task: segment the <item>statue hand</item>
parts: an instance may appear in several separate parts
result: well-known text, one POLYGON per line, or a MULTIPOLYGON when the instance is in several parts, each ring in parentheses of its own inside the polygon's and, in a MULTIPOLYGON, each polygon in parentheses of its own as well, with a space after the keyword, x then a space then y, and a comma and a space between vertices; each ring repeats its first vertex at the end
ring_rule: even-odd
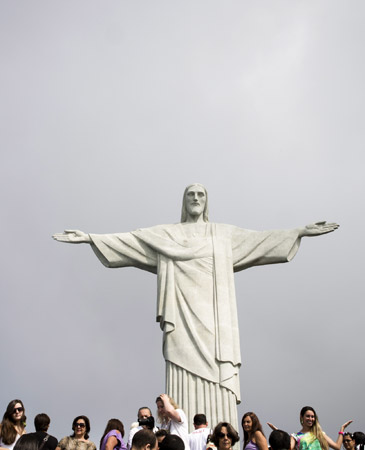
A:
POLYGON ((338 224, 334 223, 328 223, 325 221, 320 221, 322 222, 317 222, 312 224, 306 225, 301 231, 300 235, 303 236, 307 236, 309 237, 316 236, 329 233, 335 231, 339 226, 338 224))
POLYGON ((77 243, 75 244, 84 243, 90 243, 91 241, 89 235, 79 230, 65 230, 64 233, 57 233, 52 236, 56 241, 70 243, 77 243))

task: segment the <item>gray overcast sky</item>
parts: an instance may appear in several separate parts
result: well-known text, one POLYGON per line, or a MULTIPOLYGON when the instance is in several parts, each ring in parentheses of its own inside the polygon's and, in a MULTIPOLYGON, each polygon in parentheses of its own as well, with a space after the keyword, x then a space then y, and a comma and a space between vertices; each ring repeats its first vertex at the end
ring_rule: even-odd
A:
POLYGON ((241 1, 73 1, 3 0, 0 4, 1 99, 0 108, 2 220, 1 299, 1 366, 0 415, 10 400, 19 397, 25 402, 29 431, 33 431, 33 416, 44 411, 52 417, 51 432, 60 438, 70 433, 72 418, 82 413, 91 417, 91 438, 97 443, 109 417, 119 417, 128 429, 139 406, 147 404, 155 411, 154 398, 164 390, 164 363, 161 352, 161 333, 155 320, 156 276, 133 268, 114 270, 104 269, 88 246, 63 245, 52 240, 51 235, 68 227, 96 233, 118 232, 179 221, 183 188, 195 180, 206 185, 209 193, 210 220, 253 229, 290 228, 320 220, 338 221, 342 228, 324 237, 303 240, 298 256, 289 264, 254 268, 235 275, 243 360, 239 417, 247 410, 255 410, 262 422, 271 421, 291 432, 299 430, 299 409, 308 403, 316 408, 325 431, 336 440, 340 424, 354 418, 350 431, 364 430, 364 325, 363 240, 360 235, 364 221, 364 71, 364 1, 311 0, 241 1))

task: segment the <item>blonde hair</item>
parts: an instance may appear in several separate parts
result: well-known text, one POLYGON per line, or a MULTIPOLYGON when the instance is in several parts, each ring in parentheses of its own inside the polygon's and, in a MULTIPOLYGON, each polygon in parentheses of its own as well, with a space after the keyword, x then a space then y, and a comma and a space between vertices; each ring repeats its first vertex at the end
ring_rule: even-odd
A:
POLYGON ((312 443, 317 438, 319 442, 322 449, 323 450, 328 450, 329 448, 328 442, 325 438, 324 433, 320 425, 318 417, 315 411, 312 407, 308 406, 301 408, 300 417, 300 422, 303 423, 303 419, 304 415, 307 411, 311 411, 314 413, 315 419, 314 423, 311 428, 310 432, 313 436, 312 443))
MULTIPOLYGON (((164 417, 157 409, 157 416, 161 424, 166 424, 168 423, 170 419, 166 419, 165 415, 164 417)), ((176 403, 173 398, 168 395, 169 400, 171 405, 172 405, 175 410, 179 408, 179 407, 176 403)), ((161 402, 164 406, 164 403, 161 397, 159 396, 158 395, 155 402, 161 402)))

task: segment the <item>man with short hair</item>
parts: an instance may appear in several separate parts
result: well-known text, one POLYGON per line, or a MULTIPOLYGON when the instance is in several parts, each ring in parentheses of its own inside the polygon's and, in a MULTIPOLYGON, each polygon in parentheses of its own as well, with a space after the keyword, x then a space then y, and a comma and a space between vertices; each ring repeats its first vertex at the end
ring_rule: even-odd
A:
POLYGON ((185 450, 185 446, 184 442, 181 438, 180 436, 173 434, 168 434, 163 440, 160 444, 159 446, 159 450, 185 450))
POLYGON ((157 450, 158 446, 157 445, 157 439, 154 433, 149 429, 141 429, 135 433, 133 437, 131 449, 134 450, 157 450))
POLYGON ((189 434, 189 440, 190 450, 205 450, 207 442, 208 435, 212 433, 211 429, 208 426, 207 420, 205 414, 196 414, 193 419, 193 423, 195 430, 189 434))
POLYGON ((34 420, 34 424, 36 432, 34 433, 30 433, 27 435, 35 435, 38 441, 38 450, 55 450, 58 444, 58 440, 53 436, 52 436, 47 433, 50 423, 50 419, 48 415, 44 413, 42 413, 35 416, 34 420))
POLYGON ((132 446, 132 441, 135 434, 139 431, 143 429, 151 429, 154 433, 158 430, 154 425, 154 420, 151 411, 149 407, 143 406, 144 407, 140 407, 137 414, 139 426, 130 429, 127 445, 128 450, 130 450, 132 446), (148 422, 150 423, 143 424, 139 423, 142 421, 143 422, 148 422))
POLYGON ((282 430, 277 429, 273 431, 272 432, 269 437, 269 443, 272 450, 288 450, 290 449, 291 439, 288 433, 282 430))

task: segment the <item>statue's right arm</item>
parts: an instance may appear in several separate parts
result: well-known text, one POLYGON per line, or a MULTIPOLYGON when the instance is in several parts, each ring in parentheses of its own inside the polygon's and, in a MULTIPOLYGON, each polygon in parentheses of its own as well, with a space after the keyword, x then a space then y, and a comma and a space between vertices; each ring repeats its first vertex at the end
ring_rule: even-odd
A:
POLYGON ((54 240, 61 242, 77 244, 84 243, 89 243, 89 245, 92 241, 89 235, 79 230, 66 230, 62 233, 57 233, 52 236, 54 240))

